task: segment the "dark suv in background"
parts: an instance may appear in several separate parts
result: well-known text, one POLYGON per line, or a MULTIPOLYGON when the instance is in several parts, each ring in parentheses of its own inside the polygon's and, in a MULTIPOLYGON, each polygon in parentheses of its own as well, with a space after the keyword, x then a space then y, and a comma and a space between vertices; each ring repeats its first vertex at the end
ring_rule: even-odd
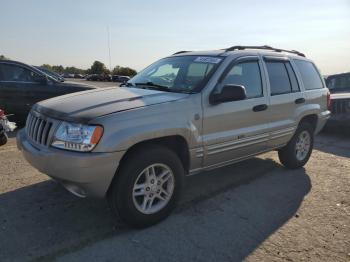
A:
POLYGON ((86 85, 70 83, 62 83, 55 78, 32 66, 19 62, 6 60, 2 60, 0 63, 0 108, 11 114, 15 114, 10 119, 24 125, 28 113, 33 105, 38 102, 46 99, 70 93, 81 91, 94 89, 94 87, 86 85))

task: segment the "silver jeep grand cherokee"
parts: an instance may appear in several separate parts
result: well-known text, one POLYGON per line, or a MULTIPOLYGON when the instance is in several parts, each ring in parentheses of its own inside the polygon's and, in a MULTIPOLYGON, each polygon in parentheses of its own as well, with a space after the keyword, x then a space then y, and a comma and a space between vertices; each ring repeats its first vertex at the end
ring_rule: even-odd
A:
POLYGON ((185 176, 234 163, 271 150, 277 150, 281 163, 288 168, 298 168, 306 164, 312 152, 314 135, 321 130, 330 115, 328 108, 329 94, 322 78, 312 61, 299 52, 277 49, 267 46, 236 46, 223 50, 200 52, 180 52, 155 62, 127 82, 124 87, 99 89, 67 95, 40 102, 33 107, 27 119, 26 127, 17 134, 18 145, 25 157, 34 167, 61 183, 64 187, 77 196, 107 197, 114 212, 130 225, 137 227, 144 227, 157 223, 169 215, 179 198, 185 176))

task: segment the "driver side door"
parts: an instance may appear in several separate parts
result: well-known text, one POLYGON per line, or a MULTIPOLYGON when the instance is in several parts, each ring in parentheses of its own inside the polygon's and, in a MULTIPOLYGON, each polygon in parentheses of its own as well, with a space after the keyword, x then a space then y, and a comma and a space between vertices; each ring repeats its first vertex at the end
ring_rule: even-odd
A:
POLYGON ((213 167, 227 164, 236 160, 267 150, 268 132, 268 122, 269 118, 267 113, 268 101, 265 82, 262 73, 262 64, 259 57, 255 56, 241 57, 233 61, 226 69, 214 89, 221 90, 223 86, 230 84, 244 86, 246 90, 246 99, 239 101, 226 102, 215 105, 210 105, 208 97, 203 98, 203 134, 204 156, 204 167, 213 167))

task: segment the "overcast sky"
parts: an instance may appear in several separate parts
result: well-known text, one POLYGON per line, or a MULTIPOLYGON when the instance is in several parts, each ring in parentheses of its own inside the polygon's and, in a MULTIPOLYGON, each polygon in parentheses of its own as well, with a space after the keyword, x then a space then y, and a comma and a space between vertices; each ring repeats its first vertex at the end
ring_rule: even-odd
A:
POLYGON ((97 1, 81 0, 62 0, 58 1, 48 0, 0 0, 0 53, 12 59, 36 65, 45 63, 88 68, 94 60, 100 60, 109 67, 108 55, 107 26, 110 31, 111 55, 112 65, 130 66, 139 70, 156 60, 180 50, 200 50, 224 48, 234 45, 269 45, 281 48, 299 50, 315 61, 323 74, 350 71, 350 0, 302 0, 285 1, 221 0, 178 0, 174 1, 158 0, 97 1))

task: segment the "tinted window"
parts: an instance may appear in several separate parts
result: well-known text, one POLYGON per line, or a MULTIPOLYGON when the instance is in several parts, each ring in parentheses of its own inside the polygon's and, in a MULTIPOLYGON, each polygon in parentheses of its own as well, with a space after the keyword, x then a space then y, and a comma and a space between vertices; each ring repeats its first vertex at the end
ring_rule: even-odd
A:
POLYGON ((304 86, 306 90, 318 89, 323 88, 323 84, 320 76, 314 65, 310 62, 301 60, 294 60, 297 67, 300 73, 304 86))
POLYGON ((291 82, 288 75, 287 70, 285 63, 286 62, 266 62, 266 65, 268 73, 270 85, 271 93, 271 95, 275 95, 282 94, 290 93, 292 89, 291 86, 291 82))
POLYGON ((246 90, 247 98, 261 97, 263 93, 262 91, 262 87, 260 71, 259 67, 258 62, 243 62, 238 64, 233 66, 233 67, 225 77, 223 81, 223 85, 229 84, 242 85, 244 86, 246 90))
POLYGON ((327 82, 327 87, 330 89, 349 89, 350 87, 350 74, 348 75, 342 75, 331 77, 328 78, 326 82, 327 82))
POLYGON ((292 92, 296 92, 300 91, 299 85, 297 80, 296 77, 295 73, 290 63, 288 62, 286 63, 285 64, 285 65, 287 69, 290 81, 292 88, 292 92))
POLYGON ((26 82, 35 82, 34 77, 35 73, 25 68, 19 66, 7 64, 0 64, 0 76, 2 81, 7 81, 26 82))

